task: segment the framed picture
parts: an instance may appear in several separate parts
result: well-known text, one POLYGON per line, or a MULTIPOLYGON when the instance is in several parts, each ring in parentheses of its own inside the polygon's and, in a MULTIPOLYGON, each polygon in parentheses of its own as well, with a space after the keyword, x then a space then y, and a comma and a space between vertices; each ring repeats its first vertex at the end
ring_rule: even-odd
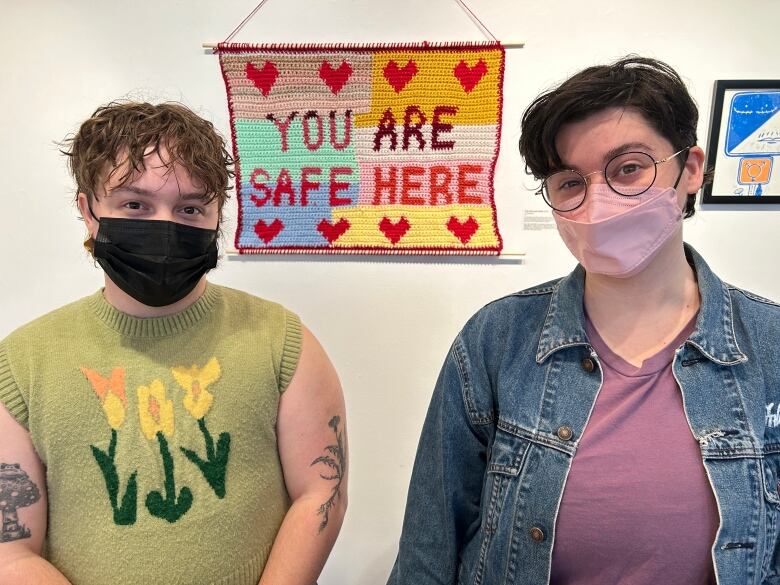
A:
POLYGON ((780 80, 717 80, 715 84, 708 145, 707 168, 715 170, 712 183, 706 186, 703 193, 703 203, 751 204, 780 203, 780 80))

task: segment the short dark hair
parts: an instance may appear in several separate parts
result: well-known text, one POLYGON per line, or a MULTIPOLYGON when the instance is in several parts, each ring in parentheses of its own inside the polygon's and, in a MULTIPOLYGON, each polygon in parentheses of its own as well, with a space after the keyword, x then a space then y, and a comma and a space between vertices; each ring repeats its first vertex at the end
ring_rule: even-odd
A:
MULTIPOLYGON (((610 107, 631 108, 642 114, 648 124, 671 143, 675 151, 697 144, 698 108, 680 77, 672 67, 658 60, 629 54, 611 64, 589 67, 572 76, 557 87, 537 97, 524 113, 521 126, 520 151, 525 160, 527 172, 541 180, 562 163, 554 144, 562 125, 579 121, 593 114, 610 107)), ((694 215, 696 194, 692 193, 687 199, 684 214, 686 218, 694 215)), ((707 172, 705 181, 710 180, 707 172)))

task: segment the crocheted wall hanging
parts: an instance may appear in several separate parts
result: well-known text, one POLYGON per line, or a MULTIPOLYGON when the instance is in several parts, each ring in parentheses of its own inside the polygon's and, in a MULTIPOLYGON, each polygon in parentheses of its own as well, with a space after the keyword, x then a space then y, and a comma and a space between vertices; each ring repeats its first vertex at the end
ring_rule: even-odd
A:
POLYGON ((218 51, 227 92, 236 169, 239 214, 235 245, 240 253, 500 254, 502 242, 497 226, 493 184, 501 130, 504 49, 499 43, 427 44, 366 46, 219 44, 218 51))

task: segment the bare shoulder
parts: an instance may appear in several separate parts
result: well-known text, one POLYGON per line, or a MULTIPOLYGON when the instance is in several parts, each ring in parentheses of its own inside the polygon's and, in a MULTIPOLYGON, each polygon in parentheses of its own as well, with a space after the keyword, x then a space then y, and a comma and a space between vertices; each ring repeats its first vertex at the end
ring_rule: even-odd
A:
POLYGON ((315 336, 306 326, 302 324, 302 336, 301 353, 296 370, 284 395, 291 395, 297 393, 307 393, 313 399, 312 393, 323 392, 341 392, 340 384, 336 370, 323 346, 315 336))
MULTIPOLYGON (((298 366, 288 387, 283 394, 280 403, 278 417, 278 443, 288 489, 292 498, 307 493, 325 491, 326 510, 339 498, 346 500, 347 449, 346 442, 346 410, 341 385, 335 369, 323 347, 309 329, 303 326, 303 337, 301 354, 298 366)), ((322 521, 327 525, 327 515, 323 512, 322 521)))

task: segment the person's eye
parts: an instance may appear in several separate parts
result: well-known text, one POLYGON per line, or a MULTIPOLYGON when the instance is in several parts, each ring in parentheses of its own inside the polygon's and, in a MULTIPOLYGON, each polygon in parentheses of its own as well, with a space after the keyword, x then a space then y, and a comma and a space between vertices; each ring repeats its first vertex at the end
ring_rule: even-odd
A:
POLYGON ((194 206, 187 206, 180 209, 182 210, 180 211, 186 215, 196 216, 194 215, 202 215, 203 213, 202 209, 198 207, 194 206))
POLYGON ((123 206, 127 209, 137 211, 143 209, 143 205, 138 201, 127 201, 129 202, 125 202, 123 206))
POLYGON ((578 189, 582 187, 582 181, 580 180, 571 179, 562 182, 559 186, 557 190, 571 190, 578 189))
POLYGON ((637 163, 624 163, 619 169, 619 174, 624 176, 634 174, 642 170, 641 166, 637 163))

